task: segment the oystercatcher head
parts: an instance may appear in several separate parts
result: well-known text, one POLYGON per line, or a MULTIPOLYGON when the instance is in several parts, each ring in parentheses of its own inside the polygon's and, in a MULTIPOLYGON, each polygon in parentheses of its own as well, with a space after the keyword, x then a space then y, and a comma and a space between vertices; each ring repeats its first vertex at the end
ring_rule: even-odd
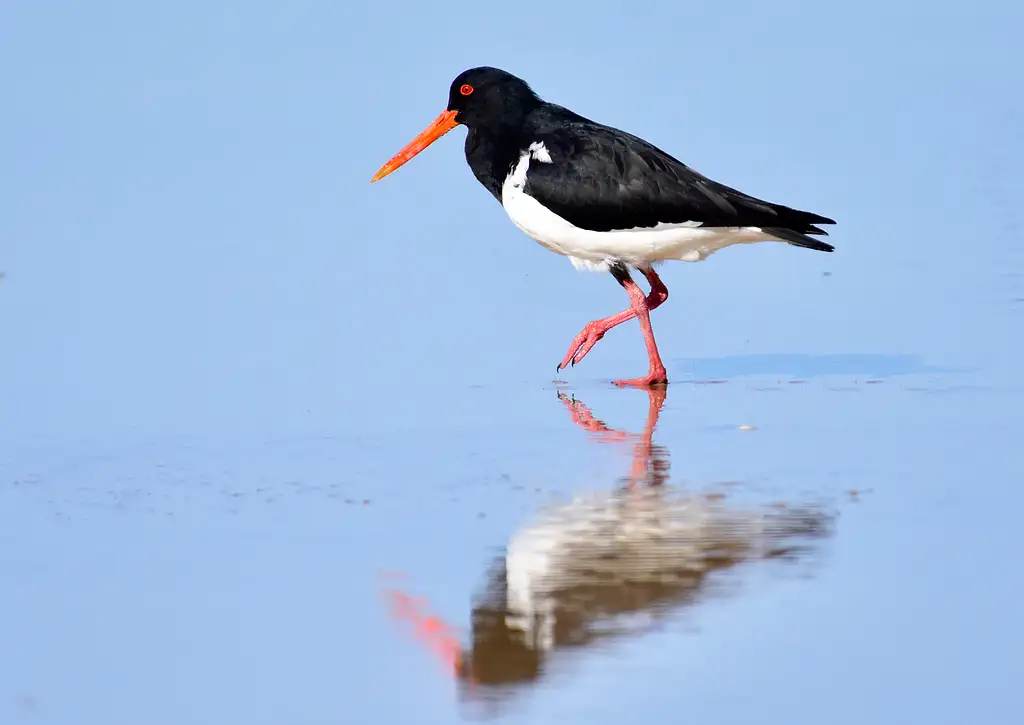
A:
POLYGON ((667 375, 654 338, 649 313, 667 299, 668 293, 653 265, 669 260, 699 262, 726 246, 767 241, 781 242, 830 253, 834 247, 813 237, 828 234, 817 225, 836 223, 826 217, 759 199, 707 178, 647 141, 623 131, 594 122, 563 107, 543 101, 524 80, 497 68, 479 67, 462 72, 451 84, 447 108, 421 133, 378 171, 372 182, 390 174, 458 125, 468 126, 465 148, 466 159, 477 180, 499 201, 514 224, 545 248, 568 257, 577 269, 609 271, 628 293, 631 307, 615 315, 588 323, 573 341, 557 369, 580 362, 610 328, 637 317, 642 330, 651 364, 646 377, 615 381, 619 385, 651 386, 667 383, 667 375), (652 288, 646 296, 630 276, 630 267, 643 273, 652 288))

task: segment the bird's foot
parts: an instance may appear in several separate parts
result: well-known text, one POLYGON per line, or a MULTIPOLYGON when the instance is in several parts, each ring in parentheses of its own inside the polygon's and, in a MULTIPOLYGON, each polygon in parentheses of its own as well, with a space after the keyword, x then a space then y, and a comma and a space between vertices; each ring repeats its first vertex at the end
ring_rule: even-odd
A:
POLYGON ((588 323, 573 340, 566 355, 557 367, 558 372, 565 367, 579 363, 602 338, 612 325, 609 325, 602 320, 596 320, 588 323))
POLYGON ((633 379, 619 380, 612 381, 614 385, 621 387, 652 388, 658 386, 664 386, 668 384, 667 371, 662 367, 653 370, 643 377, 633 379))

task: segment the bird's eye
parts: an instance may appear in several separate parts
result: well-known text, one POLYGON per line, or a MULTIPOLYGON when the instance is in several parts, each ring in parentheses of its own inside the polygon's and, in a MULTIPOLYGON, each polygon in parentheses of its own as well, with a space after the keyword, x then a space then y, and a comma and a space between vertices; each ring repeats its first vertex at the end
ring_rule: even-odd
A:
POLYGON ((464 96, 468 96, 473 93, 474 89, 471 85, 467 84, 463 84, 460 89, 460 93, 464 96))

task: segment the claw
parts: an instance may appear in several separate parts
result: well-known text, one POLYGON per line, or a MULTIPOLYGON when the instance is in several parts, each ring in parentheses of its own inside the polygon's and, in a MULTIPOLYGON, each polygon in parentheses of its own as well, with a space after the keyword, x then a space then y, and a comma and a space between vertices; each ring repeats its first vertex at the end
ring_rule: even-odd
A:
POLYGON ((574 349, 570 358, 570 367, 574 368, 578 361, 577 357, 583 347, 582 343, 574 349))

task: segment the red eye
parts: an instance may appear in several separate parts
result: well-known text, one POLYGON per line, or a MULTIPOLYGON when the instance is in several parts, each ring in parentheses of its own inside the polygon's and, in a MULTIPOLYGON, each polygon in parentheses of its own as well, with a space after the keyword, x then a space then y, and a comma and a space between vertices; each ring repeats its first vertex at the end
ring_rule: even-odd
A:
POLYGON ((474 89, 471 85, 465 84, 460 87, 460 92, 463 96, 467 96, 473 93, 474 89))

